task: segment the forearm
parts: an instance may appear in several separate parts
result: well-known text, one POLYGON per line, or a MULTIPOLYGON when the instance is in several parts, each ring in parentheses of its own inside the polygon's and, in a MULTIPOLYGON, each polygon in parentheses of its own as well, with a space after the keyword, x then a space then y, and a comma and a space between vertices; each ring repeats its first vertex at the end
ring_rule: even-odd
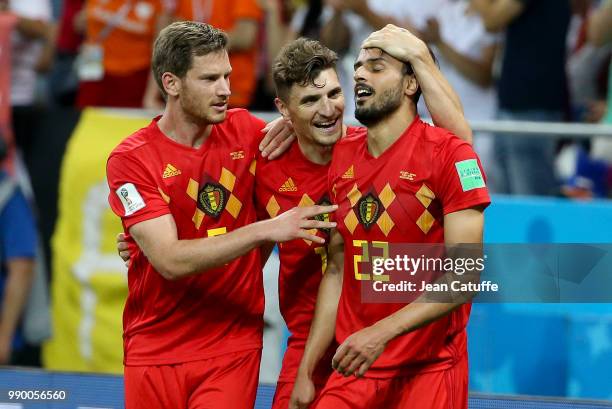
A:
MULTIPOLYGON (((391 335, 389 340, 415 330, 436 320, 448 314, 458 307, 470 301, 478 293, 470 289, 469 284, 477 284, 480 280, 480 273, 482 269, 474 268, 462 271, 449 271, 437 278, 436 283, 446 285, 447 291, 443 293, 435 291, 424 291, 416 300, 379 322, 382 327, 391 335), (458 291, 452 286, 452 281, 457 281, 461 284, 458 291)), ((445 253, 448 260, 461 260, 467 266, 466 260, 474 260, 473 266, 478 266, 484 262, 483 244, 484 208, 477 207, 450 213, 444 216, 445 253)))
MULTIPOLYGON (((154 258, 148 257, 155 269, 165 278, 169 280, 176 280, 188 276, 205 272, 216 267, 219 267, 247 253, 257 247, 267 242, 266 236, 267 224, 271 221, 267 220, 247 225, 231 232, 211 237, 189 240, 176 240, 169 245, 165 253, 154 258)), ((137 244, 147 255, 146 245, 137 244)))
POLYGON ((487 87, 491 85, 492 77, 490 66, 485 62, 472 59, 458 52, 451 46, 444 41, 441 41, 436 45, 443 56, 465 77, 474 83, 482 87, 487 87))
POLYGON ((30 259, 16 259, 8 261, 8 275, 5 286, 0 318, 0 337, 12 337, 22 314, 27 301, 33 278, 34 270, 34 261, 30 259))
POLYGON ((331 49, 340 52, 347 49, 350 44, 351 33, 349 28, 344 21, 342 16, 342 12, 334 11, 332 18, 321 28, 321 42, 331 49))
POLYGON ((414 70, 426 104, 435 125, 447 129, 459 137, 471 143, 472 139, 472 131, 464 116, 462 105, 458 96, 450 84, 442 74, 430 55, 421 55, 410 61, 414 70))
POLYGON ((304 354, 299 369, 300 375, 310 378, 314 370, 334 339, 337 310, 342 288, 342 271, 337 271, 332 265, 328 265, 327 271, 323 277, 319 288, 314 318, 311 327, 306 345, 304 354))
POLYGON ((444 303, 422 302, 412 302, 398 311, 378 322, 377 324, 386 330, 389 335, 389 341, 404 334, 411 332, 436 320, 448 314, 464 303, 444 303))

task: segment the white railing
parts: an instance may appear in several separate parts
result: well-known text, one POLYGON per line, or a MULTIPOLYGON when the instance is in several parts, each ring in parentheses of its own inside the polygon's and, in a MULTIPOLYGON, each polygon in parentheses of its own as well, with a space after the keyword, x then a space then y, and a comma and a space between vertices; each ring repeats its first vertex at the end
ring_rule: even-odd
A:
MULTIPOLYGON (((470 121, 470 125, 474 132, 507 133, 515 133, 521 136, 536 136, 558 138, 568 137, 588 139, 597 136, 601 136, 612 137, 612 125, 589 124, 579 123, 543 122, 520 121, 498 120, 491 120, 487 121, 470 121)), ((274 119, 279 115, 275 113, 265 112, 257 112, 253 114, 267 121, 274 119)), ((345 119, 346 123, 352 125, 361 125, 353 118, 345 119)), ((430 119, 424 119, 430 122, 430 119)))
MULTIPOLYGON (((551 122, 512 121, 506 120, 491 120, 487 121, 469 121, 474 132, 507 133, 516 134, 522 136, 536 136, 554 138, 565 138, 569 137, 574 138, 588 139, 597 136, 612 137, 612 125, 576 123, 551 122)), ((109 109, 110 112, 134 116, 151 117, 158 113, 145 110, 131 109, 109 109)), ((253 114, 267 122, 273 120, 280 115, 276 112, 253 112, 253 114)), ((361 125, 353 118, 345 118, 345 122, 350 125, 361 125)))

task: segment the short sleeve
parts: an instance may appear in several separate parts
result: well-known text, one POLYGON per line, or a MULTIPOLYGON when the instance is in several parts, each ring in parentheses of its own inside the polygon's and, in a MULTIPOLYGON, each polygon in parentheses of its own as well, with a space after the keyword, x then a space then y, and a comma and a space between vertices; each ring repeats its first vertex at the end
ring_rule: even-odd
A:
POLYGON ((129 155, 112 155, 107 162, 107 179, 110 190, 109 197, 109 203, 114 213, 121 217, 125 230, 128 231, 130 227, 140 222, 156 218, 170 213, 169 206, 164 199, 156 182, 144 166, 129 155))
POLYGON ((262 11, 257 2, 257 0, 237 0, 235 4, 234 13, 234 17, 237 19, 249 19, 260 20, 262 17, 262 11))
POLYGON ((254 147, 256 153, 259 151, 259 144, 263 138, 264 134, 262 130, 266 125, 265 121, 249 113, 248 114, 250 122, 251 133, 250 131, 251 142, 254 147))
POLYGON ((440 158, 439 166, 436 166, 435 177, 435 185, 434 189, 440 200, 445 215, 454 212, 478 206, 489 206, 490 198, 486 184, 486 177, 479 159, 471 145, 454 136, 449 138, 447 142, 439 145, 435 157, 440 158))
POLYGON ((20 190, 17 187, 12 196, 5 205, 0 215, 0 226, 2 226, 1 236, 2 254, 8 260, 16 258, 32 258, 36 257, 37 235, 34 218, 29 204, 20 190))

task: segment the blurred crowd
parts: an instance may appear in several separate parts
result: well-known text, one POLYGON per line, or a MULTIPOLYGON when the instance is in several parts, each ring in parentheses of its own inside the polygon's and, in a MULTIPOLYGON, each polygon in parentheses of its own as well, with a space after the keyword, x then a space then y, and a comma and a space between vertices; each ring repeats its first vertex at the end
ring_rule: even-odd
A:
MULTIPOLYGON (((349 120, 353 113, 353 64, 363 40, 372 31, 390 23, 409 28, 431 47, 443 72, 461 97, 468 120, 514 120, 518 121, 612 123, 612 110, 610 57, 612 46, 612 0, 173 0, 0 0, 0 63, 4 67, 0 74, 0 131, 9 144, 10 169, 30 168, 34 128, 42 112, 59 108, 77 110, 92 106, 161 109, 163 102, 149 68, 153 41, 161 28, 175 20, 195 20, 209 23, 228 32, 230 61, 232 66, 230 106, 272 112, 274 95, 269 69, 276 54, 285 43, 302 36, 318 39, 341 55, 338 68, 346 97, 349 120), (17 153, 12 156, 14 140, 17 153)), ((490 190, 497 193, 560 196, 583 198, 609 197, 612 184, 612 138, 596 137, 583 141, 517 134, 475 133, 475 146, 488 173, 490 190)), ((27 291, 35 277, 36 237, 23 227, 32 221, 27 182, 9 185, 5 201, 0 184, 0 292, 4 301, 0 306, 0 363, 19 362, 17 352, 28 343, 15 337, 21 328, 19 318, 26 307, 27 291), (14 231, 19 216, 31 221, 17 223, 19 234, 14 231)), ((426 108, 421 106, 422 116, 427 117, 426 108)), ((7 177, 0 172, 0 183, 7 177)))
MULTIPOLYGON (((17 142, 27 158, 31 138, 29 134, 41 102, 80 109, 92 106, 162 109, 163 103, 149 69, 152 43, 158 31, 173 20, 190 19, 209 23, 226 31, 230 40, 229 52, 233 69, 231 106, 273 111, 273 92, 268 69, 278 50, 289 41, 301 36, 319 39, 341 55, 340 70, 347 100, 347 115, 352 116, 352 66, 362 41, 371 31, 390 23, 409 28, 432 47, 443 71, 462 98, 466 115, 470 120, 573 121, 599 122, 606 119, 610 52, 610 2, 605 0, 272 0, 63 0, 1 0, 2 11, 17 18, 12 39, 12 68, 11 89, 12 123, 17 142)), ((508 134, 498 137, 481 133, 476 139, 476 146, 488 171, 492 191, 513 194, 555 195, 560 193, 575 197, 607 196, 610 185, 610 149, 598 143, 574 144, 570 141, 508 134)))

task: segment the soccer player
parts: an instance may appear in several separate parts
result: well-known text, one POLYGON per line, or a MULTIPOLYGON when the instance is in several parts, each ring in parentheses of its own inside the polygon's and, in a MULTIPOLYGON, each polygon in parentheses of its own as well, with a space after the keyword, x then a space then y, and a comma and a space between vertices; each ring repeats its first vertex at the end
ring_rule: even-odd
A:
POLYGON ((313 322, 292 393, 290 408, 306 408, 316 397, 312 374, 335 338, 340 345, 331 362, 335 370, 312 407, 319 409, 366 408, 467 408, 467 360, 465 328, 470 310, 469 304, 453 303, 362 303, 361 288, 363 281, 374 279, 361 268, 373 256, 390 249, 389 243, 481 243, 484 219, 483 211, 490 201, 479 160, 470 145, 444 129, 424 124, 416 114, 416 105, 420 94, 419 83, 411 68, 409 52, 427 53, 426 48, 408 50, 397 45, 411 40, 411 33, 393 26, 388 26, 368 37, 355 64, 356 118, 368 128, 355 130, 335 145, 329 173, 328 186, 331 201, 340 207, 334 215, 339 227, 331 231, 328 250, 327 268, 320 285, 313 322))
MULTIPOLYGON (((314 40, 298 39, 285 47, 279 54, 273 66, 273 75, 278 97, 275 101, 281 114, 293 124, 297 140, 286 154, 271 162, 258 156, 255 180, 255 194, 259 217, 263 219, 276 216, 296 206, 303 206, 315 203, 324 204, 330 201, 326 182, 333 146, 343 133, 342 120, 344 100, 335 68, 337 55, 314 40)), ((326 248, 319 243, 299 239, 279 245, 280 264, 279 287, 281 312, 291 333, 274 397, 273 409, 286 409, 288 404, 314 312, 317 290, 325 268, 327 255, 326 248)), ((452 90, 440 75, 432 58, 428 54, 413 62, 423 82, 430 85, 424 93, 435 122, 445 122, 468 140, 470 135, 469 128, 455 102, 449 95, 454 95, 452 90)), ((336 346, 331 346, 327 351, 326 359, 321 360, 313 375, 316 391, 320 391, 332 371, 330 363, 336 346)), ((408 42, 403 37, 401 47, 408 49, 416 49, 425 45, 413 36, 408 42)), ((125 261, 129 258, 129 252, 125 251, 124 243, 120 242, 118 248, 125 261)), ((325 233, 319 231, 318 235, 326 237, 325 233)))
POLYGON ((257 222, 253 198, 255 161, 263 123, 244 110, 228 110, 230 64, 227 55, 227 36, 222 32, 202 23, 180 22, 166 27, 155 42, 152 69, 167 102, 163 115, 129 137, 113 150, 107 162, 107 176, 110 189, 109 202, 114 212, 121 217, 132 255, 128 276, 129 293, 124 312, 124 351, 126 408, 251 408, 255 400, 260 360, 264 305, 261 264, 258 247, 266 243, 302 239, 322 244, 325 240, 310 229, 334 227, 334 223, 310 219, 320 214, 333 212, 334 206, 316 206, 291 209, 270 220, 257 222))
MULTIPOLYGON (((326 180, 333 146, 343 133, 344 98, 335 67, 337 57, 335 53, 316 41, 302 38, 292 42, 282 49, 273 65, 273 77, 277 93, 276 104, 282 115, 291 121, 297 140, 278 160, 258 159, 255 190, 257 208, 260 219, 274 217, 296 206, 329 205, 326 180)), ((318 287, 325 269, 327 254, 326 247, 320 243, 301 239, 279 244, 280 269, 279 274, 279 298, 280 310, 290 333, 273 401, 272 409, 283 409, 287 408, 313 315, 318 287)), ((313 381, 319 391, 333 370, 329 364, 335 348, 328 349, 328 362, 322 362, 313 372, 313 381)), ((318 231, 318 236, 327 237, 326 231, 318 231)))
MULTIPOLYGON (((344 108, 344 99, 336 71, 336 54, 318 42, 301 38, 282 48, 273 65, 273 78, 277 94, 276 103, 281 114, 292 123, 297 140, 282 157, 272 161, 258 158, 257 167, 255 195, 260 218, 273 217, 296 206, 303 206, 315 204, 326 205, 331 203, 326 182, 334 144, 340 139, 343 130, 342 119, 344 108)), ((290 334, 273 402, 273 409, 287 409, 313 316, 317 291, 327 263, 327 250, 325 246, 309 240, 294 240, 279 245, 280 266, 279 279, 279 296, 281 313, 288 327, 290 334)), ((454 124, 456 129, 465 135, 465 129, 469 129, 460 111, 454 108, 448 97, 438 97, 444 94, 444 85, 433 81, 432 77, 439 75, 432 58, 424 58, 425 63, 419 69, 425 82, 434 82, 426 95, 435 119, 448 122, 448 118, 458 118, 454 124), (441 112, 449 113, 445 118, 441 112)), ((332 373, 330 362, 337 346, 332 344, 314 369, 312 375, 316 396, 332 373)), ((410 49, 422 44, 415 37, 408 41, 403 38, 403 43, 393 45, 410 49)), ((326 237, 326 232, 319 231, 319 235, 326 237)), ((349 133, 357 130, 349 128, 349 133)))

